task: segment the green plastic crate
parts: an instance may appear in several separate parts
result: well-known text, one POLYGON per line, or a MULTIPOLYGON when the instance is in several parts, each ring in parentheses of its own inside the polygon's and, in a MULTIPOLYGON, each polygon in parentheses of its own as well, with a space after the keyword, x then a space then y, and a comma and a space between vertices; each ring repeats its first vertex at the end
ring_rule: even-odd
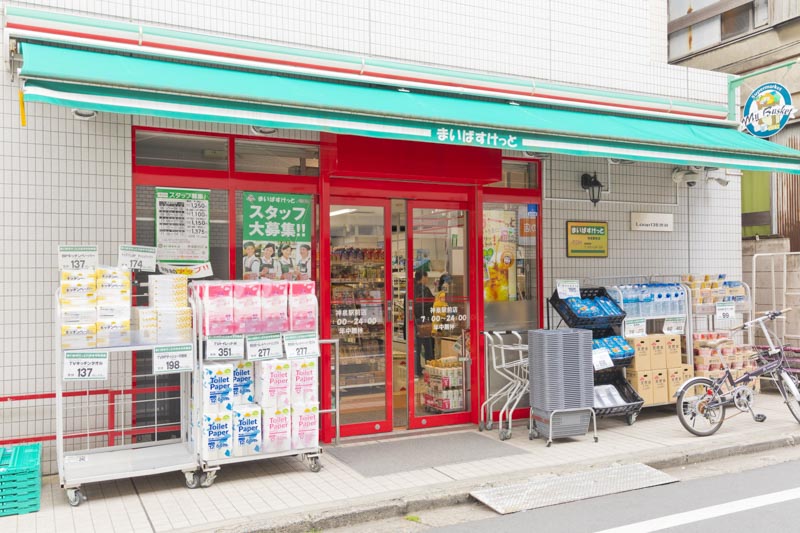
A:
POLYGON ((9 447, 0 447, 0 516, 6 516, 34 512, 39 510, 41 497, 41 443, 9 447))

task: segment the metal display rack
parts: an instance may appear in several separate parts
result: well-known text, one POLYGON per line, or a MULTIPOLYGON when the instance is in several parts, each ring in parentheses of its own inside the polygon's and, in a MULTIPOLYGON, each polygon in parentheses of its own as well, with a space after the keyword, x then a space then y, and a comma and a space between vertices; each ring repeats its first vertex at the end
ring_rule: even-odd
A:
POLYGON ((189 475, 198 468, 196 454, 189 442, 189 390, 194 369, 181 373, 178 395, 170 395, 160 390, 158 384, 159 375, 151 368, 150 372, 136 371, 129 373, 125 370, 123 354, 172 347, 191 348, 193 362, 196 352, 192 342, 154 344, 140 343, 121 346, 69 350, 61 348, 61 307, 57 294, 55 300, 55 360, 56 454, 60 486, 65 489, 70 505, 76 506, 86 499, 81 490, 82 484, 179 471, 189 475), (64 373, 64 357, 69 352, 108 354, 110 373, 105 381, 77 381, 78 385, 65 388, 64 373), (158 421, 158 414, 166 402, 180 402, 180 419, 176 425, 173 421, 158 421), (149 410, 155 417, 152 424, 136 422, 137 407, 149 410), (152 380, 154 387, 137 387, 136 380, 152 380), (161 432, 179 436, 159 439, 161 432), (140 396, 153 396, 147 399, 139 399, 140 396))
MULTIPOLYGON (((271 453, 261 453, 243 456, 214 459, 202 459, 199 452, 201 440, 201 430, 200 423, 195 423, 193 430, 193 440, 196 450, 196 460, 195 465, 199 465, 199 469, 186 474, 186 484, 188 488, 209 487, 213 484, 222 465, 291 456, 299 456, 304 460, 309 460, 309 469, 313 472, 319 472, 322 466, 320 460, 322 449, 319 445, 315 447, 299 449, 292 449, 271 453)), ((203 333, 202 328, 196 328, 196 336, 197 370, 194 376, 192 403, 194 409, 193 416, 195 420, 199 420, 202 415, 203 396, 202 377, 207 360, 206 355, 206 344, 207 338, 203 333)), ((191 299, 199 317, 204 317, 202 300, 197 296, 196 292, 192 292, 191 299)), ((338 343, 336 343, 336 369, 338 372, 338 343)), ((318 413, 323 414, 336 411, 333 409, 318 413)), ((242 358, 231 358, 230 361, 238 361, 242 358)), ((337 439, 339 432, 337 415, 337 439)), ((214 360, 218 362, 223 362, 227 360, 214 360)), ((337 392, 337 409, 338 407, 338 390, 337 392)))

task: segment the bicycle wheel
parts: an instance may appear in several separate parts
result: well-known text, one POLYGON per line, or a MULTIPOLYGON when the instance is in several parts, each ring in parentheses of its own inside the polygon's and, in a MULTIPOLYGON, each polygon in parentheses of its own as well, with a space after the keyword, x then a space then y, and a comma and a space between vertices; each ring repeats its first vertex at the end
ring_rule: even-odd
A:
POLYGON ((709 436, 715 433, 721 426, 725 417, 725 407, 722 403, 719 393, 713 387, 713 381, 708 378, 693 378, 686 383, 677 399, 677 415, 684 428, 691 433, 697 436, 709 436))
POLYGON ((776 384, 781 394, 791 413, 800 424, 800 403, 794 393, 798 390, 798 383, 796 378, 785 370, 781 370, 777 379, 776 384))

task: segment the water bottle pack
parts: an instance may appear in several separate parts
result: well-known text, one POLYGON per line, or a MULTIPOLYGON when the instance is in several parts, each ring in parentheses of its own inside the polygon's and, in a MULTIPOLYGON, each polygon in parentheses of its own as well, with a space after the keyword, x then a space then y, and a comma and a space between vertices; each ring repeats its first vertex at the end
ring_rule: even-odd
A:
POLYGON ((603 348, 607 349, 612 359, 626 358, 634 356, 634 350, 622 336, 611 336, 598 339, 593 339, 593 349, 598 349, 603 348))
POLYGON ((583 318, 592 318, 621 316, 623 313, 614 301, 604 296, 592 298, 579 298, 575 297, 567 298, 565 301, 576 316, 583 318))
POLYGON ((659 284, 650 284, 626 285, 619 287, 622 303, 628 317, 658 317, 682 315, 686 313, 686 292, 682 286, 678 284, 657 283, 659 284))

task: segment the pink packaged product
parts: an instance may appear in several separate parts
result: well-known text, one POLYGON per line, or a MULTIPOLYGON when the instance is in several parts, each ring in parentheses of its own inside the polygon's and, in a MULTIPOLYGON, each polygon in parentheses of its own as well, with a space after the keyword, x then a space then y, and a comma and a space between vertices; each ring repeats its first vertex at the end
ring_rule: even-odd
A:
POLYGON ((235 333, 255 333, 263 331, 261 304, 261 285, 259 282, 245 281, 237 281, 233 283, 233 312, 235 333))
POLYGON ((261 282, 261 319, 264 332, 281 332, 289 330, 288 299, 288 293, 289 285, 287 281, 271 281, 267 282, 261 282))
POLYGON ((289 309, 290 329, 293 331, 315 331, 317 328, 317 300, 315 294, 315 281, 295 281, 290 283, 289 300, 289 309))
POLYGON ((229 335, 235 332, 233 296, 233 283, 220 281, 210 281, 198 285, 199 293, 202 299, 204 312, 203 321, 203 327, 205 335, 229 335))

